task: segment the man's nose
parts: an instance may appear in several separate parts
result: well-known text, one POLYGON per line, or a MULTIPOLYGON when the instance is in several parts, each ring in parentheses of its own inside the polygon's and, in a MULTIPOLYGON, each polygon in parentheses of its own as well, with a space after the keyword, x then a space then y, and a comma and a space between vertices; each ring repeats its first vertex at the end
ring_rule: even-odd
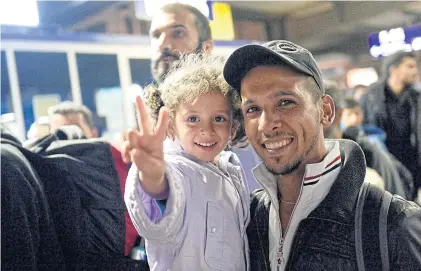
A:
POLYGON ((165 33, 162 33, 159 38, 158 41, 159 46, 158 47, 160 52, 167 50, 171 51, 172 47, 172 41, 170 37, 171 36, 165 33))
POLYGON ((259 131, 265 134, 269 134, 274 131, 281 127, 281 123, 280 118, 276 113, 268 112, 263 111, 259 118, 259 125, 258 127, 259 131))

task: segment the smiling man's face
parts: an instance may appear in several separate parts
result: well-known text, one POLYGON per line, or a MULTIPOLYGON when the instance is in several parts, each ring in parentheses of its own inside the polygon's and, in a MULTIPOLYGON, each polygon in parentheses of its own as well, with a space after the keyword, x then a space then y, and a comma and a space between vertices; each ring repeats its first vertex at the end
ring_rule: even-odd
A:
POLYGON ((333 102, 329 96, 324 96, 317 101, 311 93, 315 91, 308 82, 313 79, 296 73, 290 70, 272 66, 263 66, 252 69, 244 78, 241 83, 242 110, 244 117, 245 129, 248 139, 264 162, 269 171, 276 175, 286 175, 303 168, 305 164, 319 162, 325 154, 323 132, 323 125, 329 125, 331 117, 333 106, 333 102))

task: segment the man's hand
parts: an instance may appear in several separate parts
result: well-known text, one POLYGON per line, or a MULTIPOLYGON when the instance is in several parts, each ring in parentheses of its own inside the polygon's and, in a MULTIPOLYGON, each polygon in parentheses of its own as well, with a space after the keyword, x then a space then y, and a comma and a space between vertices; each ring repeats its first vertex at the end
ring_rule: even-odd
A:
POLYGON ((139 131, 132 129, 125 136, 125 141, 123 145, 122 152, 123 159, 126 163, 130 161, 135 164, 139 172, 139 177, 141 181, 143 189, 152 197, 160 197, 167 189, 167 185, 165 179, 165 165, 163 149, 163 143, 166 137, 166 133, 168 125, 168 110, 164 107, 160 110, 157 124, 154 130, 148 115, 143 101, 139 95, 136 99, 136 105, 138 116, 138 121, 139 131))

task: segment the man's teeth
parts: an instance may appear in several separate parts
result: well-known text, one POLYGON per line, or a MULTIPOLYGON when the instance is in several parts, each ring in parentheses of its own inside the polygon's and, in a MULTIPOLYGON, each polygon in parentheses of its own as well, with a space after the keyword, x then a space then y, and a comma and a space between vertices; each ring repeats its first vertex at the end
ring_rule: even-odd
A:
POLYGON ((283 140, 278 142, 268 143, 265 144, 265 147, 268 149, 275 149, 280 148, 289 144, 292 140, 293 139, 286 139, 288 140, 283 140))
POLYGON ((216 142, 212 143, 195 143, 201 146, 209 147, 214 145, 217 143, 216 142))

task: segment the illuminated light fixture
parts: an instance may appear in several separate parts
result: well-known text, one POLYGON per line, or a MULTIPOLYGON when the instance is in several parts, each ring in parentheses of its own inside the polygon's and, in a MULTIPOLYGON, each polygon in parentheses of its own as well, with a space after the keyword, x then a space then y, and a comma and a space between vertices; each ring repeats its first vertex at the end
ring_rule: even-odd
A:
POLYGON ((2 0, 0 6, 0 24, 16 25, 25 26, 38 26, 39 22, 39 18, 37 2, 36 0, 2 0))
POLYGON ((165 5, 173 3, 179 3, 191 5, 199 10, 208 18, 210 14, 208 3, 210 1, 202 0, 158 0, 160 1, 154 0, 136 0, 137 8, 137 15, 139 18, 143 17, 152 18, 155 13, 162 7, 165 5))
POLYGON ((421 50, 421 37, 416 37, 418 38, 413 39, 412 44, 412 49, 415 51, 421 50))
POLYGON ((406 51, 408 52, 421 50, 421 25, 414 25, 414 26, 403 28, 401 27, 388 30, 384 30, 376 34, 369 35, 369 51, 372 56, 377 58, 382 56, 386 56, 390 55, 399 51, 406 51))
POLYGON ((360 68, 352 69, 348 71, 346 76, 347 80, 347 83, 348 87, 352 88, 356 86, 357 85, 363 85, 368 86, 377 81, 378 81, 378 75, 374 68, 370 67, 368 68, 360 68))

